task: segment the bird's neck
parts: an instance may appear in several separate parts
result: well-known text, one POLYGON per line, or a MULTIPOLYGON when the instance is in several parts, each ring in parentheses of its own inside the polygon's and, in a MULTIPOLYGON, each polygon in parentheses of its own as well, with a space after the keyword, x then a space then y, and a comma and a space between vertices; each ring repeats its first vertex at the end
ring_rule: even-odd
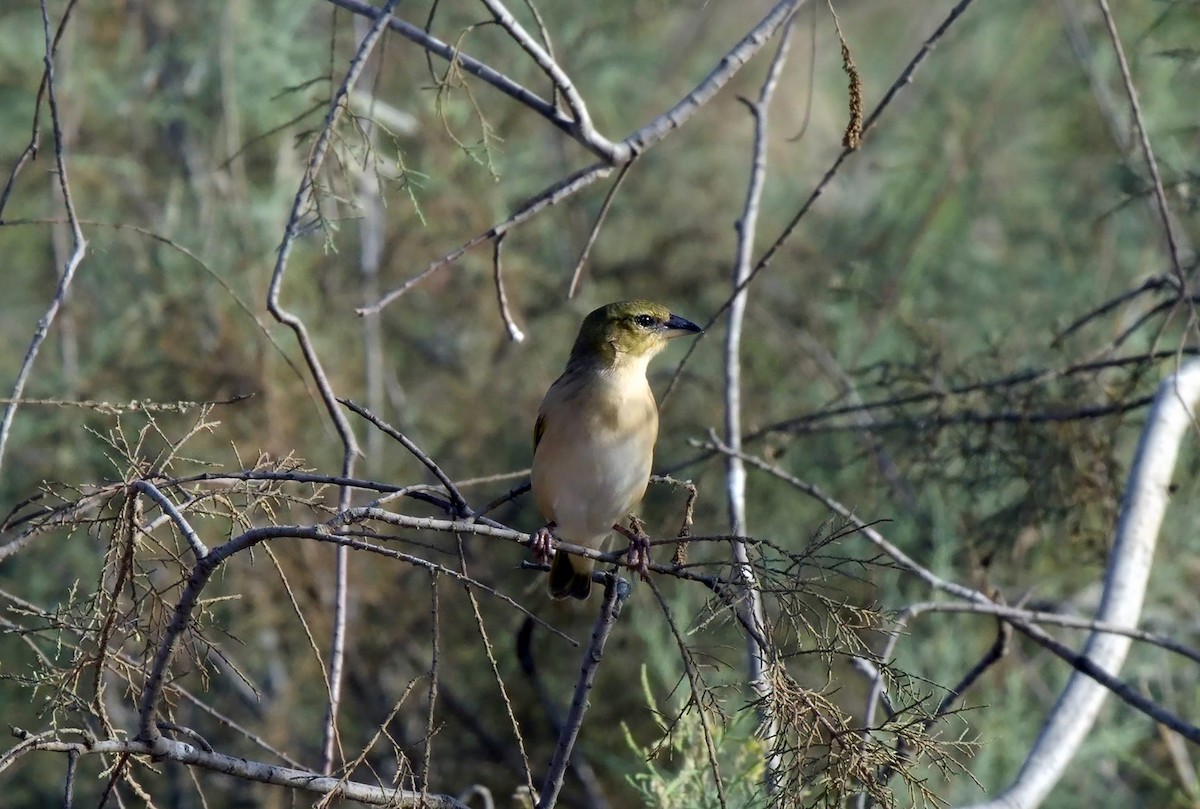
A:
POLYGON ((577 344, 570 357, 564 372, 569 375, 584 374, 612 384, 622 385, 645 380, 648 364, 653 356, 653 352, 643 352, 637 355, 622 351, 610 343, 604 343, 599 348, 590 346, 584 351, 577 344))

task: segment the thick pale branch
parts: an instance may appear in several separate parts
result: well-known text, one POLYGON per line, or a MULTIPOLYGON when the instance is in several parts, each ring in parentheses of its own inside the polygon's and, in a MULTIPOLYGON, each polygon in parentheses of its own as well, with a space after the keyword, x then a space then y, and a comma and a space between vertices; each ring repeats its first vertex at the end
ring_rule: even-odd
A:
MULTIPOLYGON (((1200 361, 1192 360, 1160 385, 1135 455, 1117 525, 1097 621, 1135 628, 1141 611, 1158 536, 1169 498, 1171 481, 1183 437, 1195 420, 1195 412, 1200 399, 1200 361)), ((1097 682, 1097 673, 1110 677, 1119 671, 1132 641, 1127 637, 1098 632, 1093 634, 1076 662, 1077 668, 1051 711, 1015 782, 994 800, 980 805, 989 809, 1025 809, 1039 805, 1055 785, 1092 727, 1108 691, 1107 683, 1097 682)), ((1194 742, 1200 743, 1200 731, 1179 730, 1194 742)), ((1141 694, 1117 694, 1127 701, 1141 694)))

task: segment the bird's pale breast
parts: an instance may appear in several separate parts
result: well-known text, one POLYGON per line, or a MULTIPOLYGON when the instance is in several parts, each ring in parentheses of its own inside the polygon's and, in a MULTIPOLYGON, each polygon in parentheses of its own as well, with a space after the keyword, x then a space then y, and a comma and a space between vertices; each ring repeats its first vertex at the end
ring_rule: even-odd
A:
POLYGON ((534 497, 544 516, 558 524, 557 534, 566 541, 594 546, 608 535, 614 523, 623 520, 644 494, 651 468, 653 449, 657 434, 657 409, 645 377, 640 380, 607 380, 584 386, 558 385, 551 388, 543 404, 544 430, 534 455, 532 478, 534 497))

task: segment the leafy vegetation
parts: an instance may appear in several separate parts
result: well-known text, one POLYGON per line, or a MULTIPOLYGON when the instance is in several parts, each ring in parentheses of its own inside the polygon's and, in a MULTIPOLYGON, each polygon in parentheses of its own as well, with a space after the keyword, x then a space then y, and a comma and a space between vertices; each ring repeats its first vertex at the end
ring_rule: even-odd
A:
MULTIPOLYGON (((847 805, 863 789, 885 805, 971 802, 1009 782, 1071 668, 1021 639, 938 717, 941 700, 996 640, 994 618, 930 613, 910 621, 892 659, 879 659, 895 616, 932 592, 786 476, 814 484, 931 571, 1012 604, 1091 615, 1134 446, 1156 384, 1195 351, 1200 119, 1195 98, 1200 20, 1194 0, 1114 8, 1177 247, 1177 268, 1105 19, 1094 4, 1024 2, 968 6, 785 240, 781 235, 842 150, 848 83, 828 6, 801 7, 771 112, 755 259, 783 239, 750 287, 741 356, 744 450, 762 462, 748 469, 748 543, 766 603, 773 705, 747 685, 745 631, 730 592, 665 575, 635 587, 606 646, 562 805, 702 806, 724 805, 765 805, 763 723, 777 721, 786 788, 775 805, 847 805), (871 680, 855 659, 875 665, 894 709, 862 733, 871 680)), ((266 301, 294 194, 365 24, 323 2, 127 3, 48 3, 51 31, 68 14, 53 65, 67 176, 88 250, 38 357, 0 458, 1 543, 0 586, 0 713, 23 730, 133 740, 157 651, 196 561, 186 535, 135 482, 148 479, 178 505, 209 549, 261 527, 325 525, 393 554, 350 553, 346 659, 336 759, 354 780, 455 795, 485 786, 499 803, 543 777, 579 672, 579 651, 511 603, 586 645, 599 598, 580 611, 548 600, 515 541, 338 517, 344 448, 294 333, 271 316, 266 301)), ((656 467, 697 486, 686 569, 732 581, 723 432, 725 305, 751 158, 753 120, 742 100, 759 93, 773 42, 680 128, 628 165, 513 228, 502 239, 502 287, 524 342, 512 341, 498 306, 491 240, 442 267, 374 315, 366 308, 596 156, 531 110, 392 32, 384 34, 339 121, 280 285, 280 305, 301 319, 334 393, 359 403, 416 442, 478 510, 522 483, 536 403, 562 366, 582 314, 609 300, 648 296, 711 328, 688 359, 675 348, 650 376, 663 412, 656 467), (619 183, 571 300, 571 275, 614 183, 619 183)), ((334 549, 310 537, 267 540, 222 562, 191 617, 171 668, 162 716, 224 754, 318 768, 334 617, 334 549)), ((622 138, 681 100, 770 8, 762 3, 538 4, 543 29, 603 134, 622 138)), ((0 14, 0 176, 15 178, 0 206, 0 382, 7 396, 72 248, 56 173, 48 97, 37 103, 44 53, 40 4, 14 0, 0 14), (36 161, 21 165, 36 110, 41 141, 36 161)), ((1051 800, 1058 807, 1195 804, 1197 750, 1140 713, 1110 704, 1051 800)), ((80 756, 76 800, 184 806, 291 806, 288 789, 112 756, 80 756)), ((835 7, 871 110, 951 9, 879 2, 835 7)), ((1184 448, 1146 611, 1146 627, 1195 647, 1196 562, 1186 545, 1200 493, 1193 442, 1184 448)), ((396 13, 567 110, 567 101, 479 3, 400 4, 396 13)), ((421 458, 349 414, 363 454, 352 476, 381 486, 354 490, 356 507, 420 483, 419 498, 381 502, 412 518, 447 519, 446 494, 421 458)), ((1200 683, 1195 662, 1138 644, 1122 675, 1176 715, 1194 714, 1200 683)), ((3 770, 7 806, 34 807, 61 800, 65 760, 45 752, 3 770)), ((686 491, 654 484, 640 514, 653 538, 678 538, 686 491)), ((486 516, 523 533, 539 526, 528 497, 512 497, 486 516)), ((531 5, 509 9, 538 38, 531 5)))

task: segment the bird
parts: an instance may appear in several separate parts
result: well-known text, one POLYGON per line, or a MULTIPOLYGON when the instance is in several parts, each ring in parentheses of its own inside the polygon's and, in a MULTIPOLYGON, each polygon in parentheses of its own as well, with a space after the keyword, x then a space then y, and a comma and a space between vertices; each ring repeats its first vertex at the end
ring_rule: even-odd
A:
POLYGON ((648 558, 648 540, 637 525, 632 533, 620 523, 643 498, 649 480, 658 430, 658 408, 646 375, 649 362, 674 338, 703 333, 700 327, 663 306, 643 299, 610 303, 591 312, 583 320, 562 375, 547 389, 534 426, 531 486, 535 503, 547 523, 530 537, 535 560, 551 562, 546 588, 554 599, 586 599, 590 591, 594 560, 554 550, 554 539, 598 550, 614 529, 631 541, 626 563, 644 575, 648 558))

